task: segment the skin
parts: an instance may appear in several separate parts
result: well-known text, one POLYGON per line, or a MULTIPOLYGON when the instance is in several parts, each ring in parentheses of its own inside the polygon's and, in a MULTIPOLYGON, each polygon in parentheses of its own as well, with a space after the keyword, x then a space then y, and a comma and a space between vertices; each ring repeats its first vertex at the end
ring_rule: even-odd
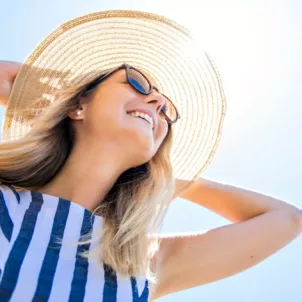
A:
POLYGON ((22 64, 18 62, 8 61, 1 61, 0 59, 0 105, 1 105, 6 108, 10 92, 14 81, 16 76, 22 65, 22 64))
MULTIPOLYGON (((200 178, 187 184, 188 188, 178 196, 204 207, 230 220, 232 224, 205 231, 177 234, 157 234, 161 239, 160 247, 154 257, 154 270, 160 280, 156 286, 149 285, 149 301, 153 301, 159 297, 219 280, 243 271, 253 266, 267 258, 296 238, 302 232, 302 219, 301 210, 281 200, 258 193, 214 182, 200 178)), ((147 97, 137 94, 116 75, 102 84, 90 103, 83 102, 81 115, 77 116, 74 112, 70 112, 79 137, 76 150, 71 156, 63 170, 47 188, 49 194, 62 196, 66 194, 68 200, 78 194, 82 197, 75 201, 90 209, 95 206, 96 196, 104 196, 117 177, 126 169, 143 163, 153 156, 165 137, 167 129, 165 122, 160 122, 153 135, 141 122, 133 120, 124 112, 145 105, 157 111, 161 105, 161 96, 155 92, 147 97), (96 170, 97 165, 103 165, 101 171, 96 170), (59 185, 63 178, 64 188, 59 185), (69 191, 76 195, 68 196, 69 191), (98 194, 91 195, 96 189, 98 194), (83 195, 89 203, 85 203, 83 195), (114 119, 111 112, 115 112, 114 119), (89 175, 86 171, 89 166, 89 175), (77 186, 80 180, 81 186, 77 186)), ((7 72, 2 72, 8 65, 3 66, 0 60, 0 83, 6 83, 5 89, 0 90, 0 96, 9 96, 7 88, 12 83, 7 72)), ((7 98, 3 97, 2 105, 7 103, 7 98)))
MULTIPOLYGON (((38 191, 42 193, 58 196, 77 203, 89 210, 93 210, 106 195, 122 173, 130 168, 146 163, 154 156, 167 134, 168 128, 167 122, 160 111, 165 102, 165 98, 155 90, 149 95, 140 94, 127 83, 124 83, 126 79, 125 70, 119 70, 101 83, 92 95, 81 101, 81 113, 79 117, 74 110, 67 115, 73 120, 73 124, 76 130, 76 140, 74 148, 60 173, 45 186, 38 191), (150 125, 142 119, 133 117, 126 113, 131 110, 143 108, 150 109, 156 114, 157 121, 153 132, 150 125)), ((151 82, 156 86, 153 79, 147 75, 151 82)))

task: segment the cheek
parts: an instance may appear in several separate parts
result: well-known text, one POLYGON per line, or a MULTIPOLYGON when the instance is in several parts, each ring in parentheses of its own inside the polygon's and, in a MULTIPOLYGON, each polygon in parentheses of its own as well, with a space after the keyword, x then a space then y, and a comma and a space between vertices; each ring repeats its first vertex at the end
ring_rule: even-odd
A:
POLYGON ((156 138, 158 147, 159 149, 159 147, 163 142, 168 133, 168 126, 166 122, 164 122, 158 130, 157 138, 156 138))
POLYGON ((107 135, 113 135, 115 131, 115 125, 116 123, 112 117, 112 115, 108 113, 107 108, 104 108, 104 106, 98 106, 93 108, 89 108, 86 113, 83 127, 85 134, 88 137, 92 138, 96 141, 98 141, 102 138, 103 138, 107 135))
POLYGON ((117 99, 115 95, 107 96, 107 98, 101 97, 103 98, 96 99, 91 103, 87 111, 87 122, 95 129, 100 129, 98 130, 104 129, 108 132, 115 129, 117 127, 121 127, 123 122, 124 106, 122 102, 117 99))
POLYGON ((89 109, 89 113, 93 118, 96 123, 98 121, 102 124, 109 127, 109 125, 116 126, 124 127, 127 121, 126 114, 126 108, 127 104, 135 101, 133 92, 126 89, 122 86, 115 89, 110 84, 98 92, 89 109))

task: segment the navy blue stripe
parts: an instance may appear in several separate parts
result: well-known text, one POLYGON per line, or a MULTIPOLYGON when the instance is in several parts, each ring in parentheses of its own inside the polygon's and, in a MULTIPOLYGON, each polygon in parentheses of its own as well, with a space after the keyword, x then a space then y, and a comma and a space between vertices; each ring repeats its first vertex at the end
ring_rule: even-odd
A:
POLYGON ((131 277, 132 294, 133 302, 147 302, 148 300, 149 291, 148 286, 148 280, 145 281, 145 286, 143 291, 140 297, 139 298, 138 292, 137 281, 135 277, 131 277))
POLYGON ((19 204, 20 202, 20 196, 18 192, 17 192, 13 186, 6 184, 6 185, 14 194, 18 202, 19 204))
MULTIPOLYGON (((84 301, 86 283, 87 281, 88 267, 89 263, 87 258, 82 257, 78 254, 89 250, 91 244, 86 244, 84 245, 78 245, 77 252, 76 261, 74 270, 73 277, 69 299, 70 302, 75 301, 84 301)), ((92 229, 94 221, 94 216, 89 211, 85 210, 82 224, 81 233, 81 237, 88 234, 92 229)), ((85 239, 91 239, 87 235, 85 239)))
POLYGON ((117 284, 117 278, 116 274, 110 266, 104 263, 103 265, 105 274, 105 280, 103 292, 103 301, 110 302, 117 302, 117 289, 118 285, 117 284))
POLYGON ((138 293, 137 282, 135 277, 131 277, 131 281, 132 293, 133 302, 137 302, 138 298, 138 293))
POLYGON ((8 211, 4 197, 2 192, 0 189, 0 227, 4 235, 7 239, 10 242, 13 230, 13 228, 14 226, 8 211))
POLYGON ((34 297, 32 301, 35 302, 41 301, 41 297, 43 297, 44 301, 47 301, 49 298, 59 258, 60 251, 62 245, 57 243, 57 239, 62 239, 66 225, 67 219, 69 212, 70 206, 70 202, 64 199, 59 199, 58 205, 54 219, 50 238, 45 256, 43 261, 38 280, 38 283, 34 297))
POLYGON ((33 235, 36 224, 37 218, 42 206, 43 202, 42 194, 37 192, 31 192, 32 197, 32 201, 29 206, 25 213, 22 223, 20 231, 14 243, 4 268, 2 280, 0 286, 0 292, 1 302, 9 301, 17 283, 21 267, 30 243, 33 235))
POLYGON ((149 284, 147 279, 145 282, 145 286, 141 296, 140 297, 139 302, 148 302, 149 292, 149 284))

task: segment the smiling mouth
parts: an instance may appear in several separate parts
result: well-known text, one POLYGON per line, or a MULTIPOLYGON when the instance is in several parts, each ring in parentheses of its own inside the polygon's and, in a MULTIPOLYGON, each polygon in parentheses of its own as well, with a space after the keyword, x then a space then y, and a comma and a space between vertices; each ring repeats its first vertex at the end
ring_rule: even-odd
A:
MULTIPOLYGON (((138 118, 144 121, 144 122, 146 122, 151 128, 153 130, 153 128, 152 125, 147 120, 141 117, 138 116, 137 117, 133 116, 130 115, 131 117, 133 117, 133 118, 138 118)), ((129 115, 129 114, 128 114, 129 115)))

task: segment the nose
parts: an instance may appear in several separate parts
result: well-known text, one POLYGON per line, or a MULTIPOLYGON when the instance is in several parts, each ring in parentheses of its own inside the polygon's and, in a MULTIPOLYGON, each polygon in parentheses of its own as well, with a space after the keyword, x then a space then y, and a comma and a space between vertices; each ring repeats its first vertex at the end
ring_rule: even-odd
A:
POLYGON ((148 95, 146 99, 146 103, 151 104, 152 104, 155 109, 157 113, 159 113, 166 102, 166 98, 161 94, 158 91, 154 90, 153 91, 150 95, 148 95))

